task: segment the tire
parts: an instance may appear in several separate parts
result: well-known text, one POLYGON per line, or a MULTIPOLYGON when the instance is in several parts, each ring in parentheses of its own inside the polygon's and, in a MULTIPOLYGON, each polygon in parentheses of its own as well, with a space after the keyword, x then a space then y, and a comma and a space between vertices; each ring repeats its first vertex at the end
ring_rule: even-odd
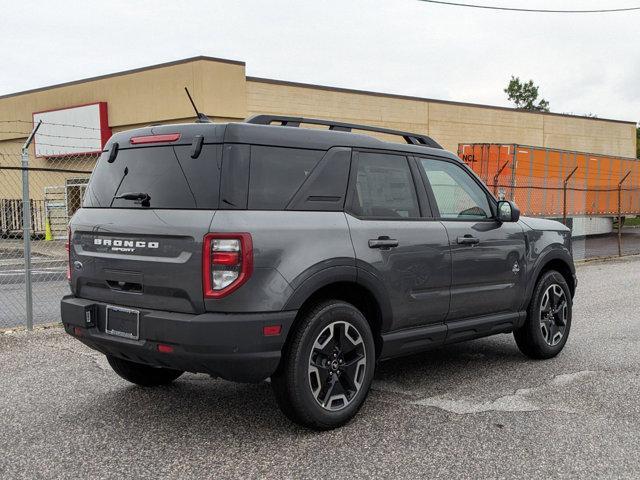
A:
POLYGON ((277 403, 284 414, 295 423, 316 430, 329 430, 346 424, 354 417, 366 399, 374 375, 375 363, 375 346, 370 326, 362 313, 351 304, 337 300, 330 300, 319 304, 302 315, 286 347, 278 370, 272 377, 271 382, 277 403))
POLYGON ((137 363, 122 359, 107 354, 108 362, 112 368, 119 376, 128 381, 135 384, 148 387, 155 386, 166 385, 172 382, 185 372, 182 371, 159 367, 154 367, 137 363))
POLYGON ((524 325, 514 331, 514 337, 521 352, 532 359, 548 359, 554 357, 560 353, 567 342, 570 330, 572 317, 572 299, 570 290, 564 277, 558 272, 554 270, 549 270, 542 275, 535 286, 531 301, 527 311, 527 317, 524 325))

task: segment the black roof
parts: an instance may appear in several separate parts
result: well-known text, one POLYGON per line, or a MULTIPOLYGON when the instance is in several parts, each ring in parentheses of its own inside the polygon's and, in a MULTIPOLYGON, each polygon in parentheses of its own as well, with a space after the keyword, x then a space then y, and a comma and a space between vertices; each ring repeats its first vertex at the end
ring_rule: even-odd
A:
POLYGON ((105 147, 107 151, 114 142, 119 142, 120 148, 129 148, 131 137, 172 133, 180 133, 182 137, 172 145, 191 145, 195 136, 200 135, 204 137, 204 143, 236 143, 322 150, 340 146, 345 147, 364 148, 405 152, 419 154, 427 154, 458 159, 456 155, 443 149, 414 144, 389 142, 364 134, 313 128, 297 128, 288 126, 242 123, 185 123, 150 126, 119 132, 113 135, 105 147))

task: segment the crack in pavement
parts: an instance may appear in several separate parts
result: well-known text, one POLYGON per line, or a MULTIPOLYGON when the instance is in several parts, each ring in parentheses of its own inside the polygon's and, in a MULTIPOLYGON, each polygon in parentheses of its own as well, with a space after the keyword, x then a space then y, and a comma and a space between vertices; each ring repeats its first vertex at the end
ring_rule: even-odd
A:
POLYGON ((414 405, 434 407, 452 413, 463 415, 492 411, 507 412, 528 412, 544 410, 573 414, 579 413, 572 409, 545 403, 541 404, 530 396, 563 388, 587 378, 596 373, 590 370, 583 370, 578 372, 556 375, 550 380, 544 384, 536 387, 518 389, 512 394, 504 395, 494 399, 481 399, 471 396, 463 396, 459 398, 449 398, 445 395, 419 398, 416 392, 404 389, 391 382, 379 381, 375 383, 374 389, 382 392, 398 394, 414 398, 407 403, 414 405))

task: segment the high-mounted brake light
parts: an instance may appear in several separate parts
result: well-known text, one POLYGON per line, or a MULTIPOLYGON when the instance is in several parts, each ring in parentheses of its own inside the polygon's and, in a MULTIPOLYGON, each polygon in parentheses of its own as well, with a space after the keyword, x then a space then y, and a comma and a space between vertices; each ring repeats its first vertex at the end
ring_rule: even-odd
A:
POLYGON ((203 289, 205 298, 221 298, 234 291, 247 281, 253 270, 253 254, 252 239, 250 233, 211 233, 204 236, 203 245, 203 289))
POLYGON ((181 135, 180 133, 173 133, 169 134, 163 134, 143 136, 131 137, 130 142, 132 145, 138 144, 159 143, 168 142, 172 142, 176 141, 180 139, 181 135))

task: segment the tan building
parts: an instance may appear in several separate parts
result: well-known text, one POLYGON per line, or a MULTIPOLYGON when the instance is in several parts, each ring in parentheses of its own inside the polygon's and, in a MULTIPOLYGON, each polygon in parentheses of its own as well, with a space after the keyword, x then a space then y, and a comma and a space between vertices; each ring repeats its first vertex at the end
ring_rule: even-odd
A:
MULTIPOLYGON (((350 122, 383 126, 427 134, 450 150, 456 151, 458 143, 487 142, 524 144, 629 157, 636 155, 636 131, 634 122, 589 118, 549 113, 533 113, 507 108, 370 92, 288 82, 246 76, 243 62, 204 57, 196 57, 178 61, 7 95, 0 97, 0 168, 19 164, 18 152, 30 127, 33 113, 104 101, 108 109, 108 125, 114 132, 145 124, 193 121, 194 114, 182 88, 188 87, 201 111, 217 122, 239 121, 255 113, 266 113, 328 118, 350 122)), ((20 172, 13 170, 0 170, 0 199, 20 199, 20 172)), ((44 180, 31 189, 31 197, 38 200, 46 197, 45 187, 63 185, 70 176, 41 171, 44 180)), ((92 165, 93 158, 64 158, 64 167, 85 170, 92 165)), ((63 160, 32 156, 31 166, 45 168, 59 166, 63 160)))

